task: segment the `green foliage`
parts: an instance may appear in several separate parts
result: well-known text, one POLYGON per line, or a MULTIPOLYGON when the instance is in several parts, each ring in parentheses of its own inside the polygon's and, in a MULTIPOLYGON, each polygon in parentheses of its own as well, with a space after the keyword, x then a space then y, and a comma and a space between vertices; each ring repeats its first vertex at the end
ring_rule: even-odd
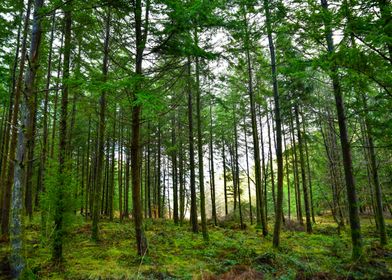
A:
POLYGON ((63 227, 61 235, 69 233, 70 226, 75 222, 75 217, 74 213, 80 205, 80 202, 77 196, 77 181, 68 161, 66 171, 62 174, 58 174, 58 162, 54 160, 49 160, 45 175, 45 183, 46 189, 42 194, 40 200, 41 215, 42 215, 41 225, 43 230, 42 235, 44 237, 44 241, 51 243, 52 242, 54 226, 53 222, 55 218, 54 216, 57 211, 54 210, 58 207, 62 207, 63 219, 63 227), (64 183, 64 186, 61 191, 59 184, 61 178, 64 183))
MULTIPOLYGON (((350 233, 345 230, 341 236, 328 229, 332 224, 330 217, 317 222, 314 234, 310 235, 303 232, 283 232, 282 245, 280 249, 273 249, 269 237, 262 238, 257 230, 251 227, 244 231, 221 228, 210 228, 210 242, 204 243, 202 236, 193 234, 185 227, 175 226, 171 221, 157 220, 147 220, 145 231, 150 242, 148 256, 138 257, 134 252, 134 233, 130 223, 101 222, 101 242, 97 243, 90 240, 91 226, 80 219, 76 219, 76 223, 68 226, 69 236, 66 240, 65 251, 66 262, 62 268, 50 265, 50 246, 36 246, 39 238, 38 219, 34 220, 32 225, 26 229, 26 249, 28 269, 27 279, 94 279, 101 277, 116 279, 193 279, 206 274, 220 275, 229 271, 238 266, 245 266, 264 273, 265 279, 295 279, 299 277, 315 277, 322 275, 328 279, 339 279, 342 275, 359 279, 378 279, 382 277, 390 277, 392 273, 391 247, 380 248, 376 242, 377 236, 370 237, 368 232, 372 227, 367 220, 362 220, 367 238, 365 240, 366 253, 358 264, 350 262, 350 233)), ((392 228, 388 219, 389 230, 392 228)))

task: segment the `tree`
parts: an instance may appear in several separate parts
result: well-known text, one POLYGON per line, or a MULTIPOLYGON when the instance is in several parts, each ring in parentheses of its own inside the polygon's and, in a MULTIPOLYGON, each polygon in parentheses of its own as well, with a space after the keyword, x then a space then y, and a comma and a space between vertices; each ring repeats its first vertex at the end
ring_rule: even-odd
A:
POLYGON ((264 237, 268 234, 267 222, 264 211, 264 208, 261 190, 262 185, 261 179, 260 152, 256 113, 255 99, 253 85, 253 74, 251 62, 250 45, 250 39, 246 7, 245 5, 241 5, 241 16, 243 17, 244 27, 244 35, 243 42, 246 53, 247 70, 248 78, 247 83, 248 87, 248 91, 250 106, 252 129, 253 144, 254 150, 255 174, 256 189, 257 211, 257 222, 262 228, 264 237))
MULTIPOLYGON (((197 126, 197 135, 198 157, 199 184, 200 200, 200 206, 202 226, 202 231, 204 240, 209 240, 207 229, 206 221, 205 204, 204 181, 204 170, 203 155, 204 157, 203 148, 202 128, 201 109, 201 102, 200 79, 200 70, 199 59, 197 56, 195 59, 195 69, 196 85, 195 83, 196 91, 196 104, 197 126)), ((197 26, 194 34, 195 38, 195 44, 198 48, 198 37, 197 26)))
POLYGON ((349 210, 352 243, 353 245, 353 258, 356 259, 360 258, 362 254, 362 243, 360 222, 358 210, 358 202, 353 173, 352 159, 348 133, 346 120, 344 103, 341 86, 338 75, 338 67, 333 58, 334 50, 334 46, 332 34, 331 19, 328 8, 328 2, 325 0, 321 0, 321 5, 323 10, 324 16, 323 16, 325 28, 324 33, 327 44, 329 57, 331 65, 330 72, 330 76, 332 81, 338 119, 340 135, 340 139, 343 158, 345 177, 347 192, 347 198, 349 210))
POLYGON ((43 6, 43 0, 35 0, 34 5, 34 15, 29 55, 30 61, 29 68, 25 75, 24 86, 24 97, 20 108, 21 116, 21 125, 18 130, 17 148, 17 152, 14 171, 14 185, 12 190, 11 209, 11 244, 12 248, 11 263, 13 276, 17 278, 22 275, 25 268, 25 263, 22 252, 23 245, 22 220, 22 202, 23 194, 22 190, 24 178, 26 149, 29 142, 33 136, 28 129, 32 124, 33 113, 29 105, 36 97, 37 91, 34 89, 37 71, 39 66, 39 52, 41 41, 42 31, 41 26, 42 18, 40 13, 43 6))
MULTIPOLYGON (((143 77, 142 67, 143 59, 143 53, 147 38, 148 30, 146 29, 142 31, 142 0, 136 0, 133 4, 134 13, 135 31, 136 38, 135 43, 136 54, 135 57, 135 72, 137 80, 136 81, 133 94, 132 121, 131 157, 132 187, 133 213, 135 226, 138 254, 141 256, 145 254, 147 250, 147 241, 142 228, 142 213, 140 189, 140 175, 141 157, 140 132, 141 124, 140 122, 141 106, 138 102, 138 95, 141 89, 141 84, 143 77)), ((148 19, 150 4, 148 0, 146 1, 146 13, 144 21, 148 25, 148 19)))
MULTIPOLYGON (((102 180, 102 170, 104 154, 105 121, 106 101, 106 90, 104 89, 101 94, 99 102, 100 106, 99 118, 98 141, 98 148, 96 164, 96 171, 93 202, 93 214, 92 237, 93 240, 99 240, 98 224, 100 207, 99 206, 99 191, 101 190, 102 180)), ((111 22, 110 7, 106 14, 105 25, 104 55, 103 59, 102 70, 103 82, 106 82, 108 78, 109 42, 110 40, 110 20, 111 22)))
POLYGON ((70 76, 70 66, 71 52, 72 44, 71 46, 72 10, 72 3, 66 2, 63 9, 64 13, 64 56, 63 61, 62 82, 63 86, 61 98, 61 110, 59 134, 59 149, 58 182, 56 202, 56 207, 54 211, 54 222, 55 226, 54 230, 53 247, 53 251, 52 256, 55 262, 61 262, 63 259, 63 234, 64 236, 63 222, 65 209, 64 200, 64 195, 66 186, 65 183, 65 178, 67 173, 66 158, 68 142, 67 136, 68 126, 67 128, 68 116, 68 101, 69 87, 68 80, 70 76))
POLYGON ((273 243, 274 247, 279 247, 279 237, 282 218, 283 212, 283 165, 282 142, 282 130, 279 95, 277 77, 276 66, 275 49, 272 37, 271 18, 269 6, 267 0, 264 0, 264 6, 266 19, 268 40, 271 59, 271 69, 273 89, 274 103, 274 111, 276 126, 276 143, 277 141, 276 153, 278 169, 277 174, 278 172, 278 185, 277 187, 278 191, 275 218, 274 234, 273 243))
MULTIPOLYGON (((15 91, 13 92, 14 98, 11 123, 11 128, 10 130, 11 134, 8 154, 10 158, 10 162, 14 162, 17 142, 17 127, 21 95, 22 91, 22 83, 25 66, 25 60, 27 48, 27 35, 29 24, 29 20, 31 9, 32 4, 32 0, 28 2, 24 23, 23 26, 23 30, 21 50, 21 58, 19 66, 19 72, 17 80, 15 86, 15 91)), ((7 176, 1 176, 5 179, 3 194, 2 211, 1 226, 2 234, 8 240, 9 228, 9 223, 10 203, 11 193, 14 175, 14 169, 15 165, 9 163, 8 173, 5 167, 8 166, 4 162, 4 168, 2 174, 7 176)))
POLYGON ((190 58, 188 58, 187 66, 188 82, 188 89, 187 87, 188 95, 188 115, 189 151, 190 185, 191 197, 191 201, 190 218, 192 226, 192 230, 194 233, 198 233, 198 222, 197 215, 196 196, 195 177, 194 148, 193 115, 193 97, 191 85, 191 65, 190 58))

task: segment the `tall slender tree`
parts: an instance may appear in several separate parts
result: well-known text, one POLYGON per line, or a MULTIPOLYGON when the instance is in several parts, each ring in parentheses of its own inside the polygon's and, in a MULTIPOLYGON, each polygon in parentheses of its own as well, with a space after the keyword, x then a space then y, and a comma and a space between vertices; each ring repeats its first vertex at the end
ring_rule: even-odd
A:
POLYGON ((339 78, 339 73, 338 66, 333 57, 335 50, 333 39, 331 13, 329 9, 327 0, 321 0, 321 5, 323 13, 324 29, 324 33, 331 66, 330 69, 330 77, 332 81, 333 91, 334 94, 339 126, 341 149, 342 149, 343 161, 346 185, 348 206, 349 210, 349 216, 351 232, 352 246, 352 255, 353 259, 357 259, 361 257, 362 253, 362 244, 361 229, 359 215, 357 194, 353 172, 352 157, 348 133, 346 116, 342 90, 339 78))
MULTIPOLYGON (((98 227, 100 207, 99 206, 100 192, 102 185, 102 177, 104 157, 104 148, 106 108, 106 89, 102 90, 99 102, 100 106, 99 111, 98 143, 98 147, 96 163, 96 172, 94 188, 93 206, 92 229, 92 240, 99 240, 99 231, 98 227)), ((110 29, 111 15, 110 7, 108 9, 105 20, 105 31, 103 63, 102 64, 102 79, 104 83, 108 80, 109 57, 110 29)))
POLYGON ((280 100, 278 88, 277 74, 276 65, 275 48, 272 36, 272 31, 271 16, 269 2, 270 1, 264 0, 264 7, 266 19, 266 24, 270 54, 271 64, 271 70, 273 90, 274 104, 274 112, 276 127, 276 139, 277 147, 276 145, 277 173, 277 191, 278 189, 275 219, 274 234, 273 243, 274 247, 278 247, 279 245, 280 232, 283 212, 283 165, 282 142, 282 128, 280 108, 280 100))

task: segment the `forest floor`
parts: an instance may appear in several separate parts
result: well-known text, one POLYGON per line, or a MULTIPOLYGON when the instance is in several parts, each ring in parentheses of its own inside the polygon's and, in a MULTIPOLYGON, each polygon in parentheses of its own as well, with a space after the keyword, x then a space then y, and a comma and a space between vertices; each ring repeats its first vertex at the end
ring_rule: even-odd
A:
MULTIPOLYGON (((297 225, 291 224, 289 229, 284 229, 281 238, 281 247, 278 251, 272 247, 272 236, 262 237, 261 231, 249 225, 245 230, 236 229, 233 223, 227 223, 225 228, 209 226, 209 243, 204 242, 201 234, 192 234, 187 224, 181 227, 174 225, 172 221, 156 220, 145 220, 145 229, 149 244, 148 255, 141 257, 137 257, 133 225, 131 221, 121 223, 104 221, 100 223, 100 242, 96 243, 90 239, 91 225, 80 218, 69 230, 65 243, 64 254, 65 262, 61 267, 52 265, 51 258, 50 244, 42 245, 38 219, 28 225, 25 234, 25 248, 29 272, 26 279, 392 279, 392 241, 384 249, 379 246, 374 224, 368 219, 362 220, 365 249, 363 256, 357 264, 351 261, 350 237, 347 230, 338 234, 336 227, 329 218, 319 218, 311 235, 299 230, 297 225)), ((0 279, 7 279, 5 275, 5 260, 10 250, 2 243, 0 247, 0 279)), ((387 220, 388 234, 392 237, 392 220, 387 220)))

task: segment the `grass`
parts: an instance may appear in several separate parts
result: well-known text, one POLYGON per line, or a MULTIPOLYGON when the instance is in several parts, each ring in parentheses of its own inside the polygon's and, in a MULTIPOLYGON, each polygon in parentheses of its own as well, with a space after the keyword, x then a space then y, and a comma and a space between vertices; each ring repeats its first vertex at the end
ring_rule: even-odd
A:
MULTIPOLYGON (((97 244, 90 239, 91 229, 89 221, 84 223, 81 219, 69 229, 65 242, 64 253, 65 262, 61 267, 52 265, 50 246, 40 235, 38 223, 33 222, 25 229, 25 253, 29 270, 28 279, 236 279, 235 274, 245 270, 259 273, 257 278, 239 278, 243 279, 259 279, 262 273, 264 279, 392 279, 392 245, 381 248, 378 244, 377 233, 368 220, 362 220, 364 237, 364 254, 359 263, 352 263, 350 256, 351 252, 349 231, 342 231, 339 235, 330 219, 319 220, 314 227, 314 235, 298 231, 283 230, 281 238, 281 245, 279 249, 272 248, 272 236, 262 237, 260 230, 248 225, 246 231, 209 226, 210 241, 205 244, 201 234, 192 234, 187 224, 182 227, 174 225, 171 221, 157 220, 145 220, 145 230, 149 242, 148 255, 141 257, 137 256, 133 225, 131 221, 121 223, 104 221, 100 222, 100 240, 97 244)), ((1 245, 0 259, 4 259, 10 249, 1 245)), ((392 220, 387 220, 389 234, 392 233, 392 220)))

